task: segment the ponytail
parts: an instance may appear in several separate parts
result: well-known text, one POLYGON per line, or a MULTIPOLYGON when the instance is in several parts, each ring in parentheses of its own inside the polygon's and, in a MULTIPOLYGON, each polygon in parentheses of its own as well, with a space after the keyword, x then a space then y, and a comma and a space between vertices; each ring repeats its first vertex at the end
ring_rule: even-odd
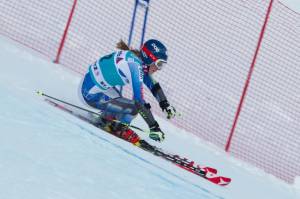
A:
POLYGON ((137 56, 140 58, 141 56, 140 50, 136 49, 131 49, 122 39, 116 44, 116 48, 122 50, 127 50, 132 52, 137 56))

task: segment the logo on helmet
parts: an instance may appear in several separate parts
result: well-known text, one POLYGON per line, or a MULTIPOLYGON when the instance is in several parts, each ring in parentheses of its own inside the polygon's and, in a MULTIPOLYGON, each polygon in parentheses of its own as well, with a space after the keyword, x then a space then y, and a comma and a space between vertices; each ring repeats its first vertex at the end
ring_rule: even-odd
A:
POLYGON ((161 51, 160 50, 156 45, 157 44, 153 43, 151 44, 154 49, 157 53, 161 51))

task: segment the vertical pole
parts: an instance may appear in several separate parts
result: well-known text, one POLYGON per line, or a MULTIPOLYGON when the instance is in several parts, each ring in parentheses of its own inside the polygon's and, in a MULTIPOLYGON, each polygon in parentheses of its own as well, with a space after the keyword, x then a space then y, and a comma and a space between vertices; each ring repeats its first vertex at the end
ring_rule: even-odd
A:
POLYGON ((259 38, 254 56, 252 61, 251 66, 249 70, 247 78, 243 91, 240 101, 235 117, 234 122, 231 129, 230 134, 228 138, 227 143, 225 149, 226 152, 228 152, 230 147, 231 142, 239 117, 240 114, 242 109, 247 92, 250 82, 254 69, 256 62, 258 54, 258 53, 260 49, 264 34, 266 29, 267 23, 269 20, 269 18, 274 0, 270 0, 270 5, 269 3, 268 9, 266 14, 264 23, 261 30, 259 38))
POLYGON ((72 20, 74 11, 77 3, 77 0, 74 0, 72 8, 70 12, 70 13, 65 29, 60 43, 56 57, 56 60, 55 58, 54 63, 59 63, 60 56, 67 36, 68 30, 72 20))
POLYGON ((140 46, 142 46, 144 42, 144 38, 146 30, 146 25, 147 21, 148 13, 149 8, 150 0, 143 0, 148 4, 146 4, 145 8, 146 6, 145 10, 146 9, 144 17, 144 19, 142 33, 140 46))
POLYGON ((128 42, 128 46, 132 45, 131 44, 132 36, 134 27, 136 14, 138 3, 139 0, 135 0, 135 3, 132 17, 130 31, 128 42))

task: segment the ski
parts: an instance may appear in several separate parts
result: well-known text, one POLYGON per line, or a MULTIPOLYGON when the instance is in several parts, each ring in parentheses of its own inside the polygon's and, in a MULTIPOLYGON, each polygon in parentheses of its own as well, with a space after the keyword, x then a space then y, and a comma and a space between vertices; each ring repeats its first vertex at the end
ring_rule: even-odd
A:
MULTIPOLYGON (((156 156, 160 157, 164 159, 189 172, 199 176, 213 183, 221 186, 225 186, 229 184, 231 182, 231 178, 226 177, 217 175, 217 170, 214 168, 209 167, 205 166, 196 165, 193 161, 188 160, 187 158, 183 158, 178 155, 171 154, 167 152, 162 149, 150 144, 144 140, 140 140, 138 145, 134 145, 146 151, 151 153, 156 156)), ((78 118, 95 126, 100 129, 105 131, 106 130, 101 128, 97 125, 90 119, 79 114, 77 114, 73 111, 58 103, 46 97, 45 100, 47 103, 64 111, 78 118)))
POLYGON ((177 166, 192 173, 202 177, 211 182, 218 185, 223 186, 227 185, 231 182, 231 178, 226 177, 217 175, 217 170, 214 168, 205 166, 195 165, 194 161, 190 161, 186 158, 182 158, 178 155, 176 155, 170 154, 165 152, 161 149, 151 145, 143 140, 142 139, 140 148, 141 148, 150 152, 157 156, 159 156, 166 160, 171 162, 175 164, 177 166))

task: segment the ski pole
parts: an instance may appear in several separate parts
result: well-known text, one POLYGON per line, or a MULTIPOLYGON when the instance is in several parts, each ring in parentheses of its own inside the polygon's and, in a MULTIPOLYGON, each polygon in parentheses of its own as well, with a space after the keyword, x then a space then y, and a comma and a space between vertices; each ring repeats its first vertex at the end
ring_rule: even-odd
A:
MULTIPOLYGON (((40 91, 37 91, 37 93, 39 96, 43 96, 57 101, 68 105, 84 111, 88 112, 92 114, 94 114, 101 117, 101 114, 95 112, 84 108, 70 103, 59 99, 48 95, 40 91)), ((130 128, 134 128, 135 129, 149 134, 149 132, 140 128, 136 126, 121 122, 121 121, 113 119, 112 120, 105 118, 103 118, 104 120, 114 122, 119 123, 126 126, 130 128)))

